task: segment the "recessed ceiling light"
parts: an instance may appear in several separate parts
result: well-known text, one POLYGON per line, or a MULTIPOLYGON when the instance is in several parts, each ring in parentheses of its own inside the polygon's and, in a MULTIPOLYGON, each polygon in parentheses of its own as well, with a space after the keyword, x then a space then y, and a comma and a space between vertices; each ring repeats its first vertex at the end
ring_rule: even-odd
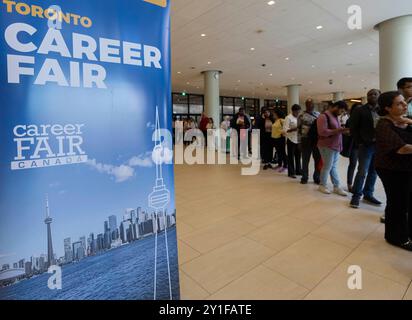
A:
POLYGON ((188 85, 191 83, 189 82, 185 83, 188 85))
POLYGON ((270 72, 269 76, 273 76, 272 72, 271 74, 270 72))
POLYGON ((206 37, 206 34, 202 33, 204 34, 201 34, 201 37, 206 37))
POLYGON ((276 2, 272 0, 273 1, 269 1, 267 4, 271 6, 275 4, 276 2))
POLYGON ((210 65, 212 63, 209 61, 206 63, 210 65))
POLYGON ((353 44, 353 42, 348 42, 347 45, 349 45, 349 46, 353 44))
POLYGON ((323 26, 321 25, 319 25, 315 28, 318 30, 324 29, 323 28, 323 26))
POLYGON ((252 51, 255 51, 255 48, 253 47, 249 49, 252 51))
POLYGON ((288 61, 291 59, 288 57, 286 57, 285 60, 288 61))
POLYGON ((309 81, 309 84, 313 84, 313 81, 309 81))
POLYGON ((312 68, 316 68, 316 66, 314 65, 312 65, 312 68))
POLYGON ((179 72, 178 70, 177 74, 181 74, 180 70, 179 72))
POLYGON ((375 55, 372 53, 370 53, 369 56, 372 57, 375 55))

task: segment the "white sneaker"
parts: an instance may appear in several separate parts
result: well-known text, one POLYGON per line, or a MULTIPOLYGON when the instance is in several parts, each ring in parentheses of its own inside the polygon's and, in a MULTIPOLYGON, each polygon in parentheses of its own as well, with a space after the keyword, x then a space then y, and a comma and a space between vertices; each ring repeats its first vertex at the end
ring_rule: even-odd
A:
POLYGON ((334 193, 338 195, 346 197, 348 195, 347 192, 346 192, 341 188, 336 188, 335 186, 334 191, 334 193))
POLYGON ((331 191, 326 187, 321 185, 320 187, 319 185, 319 191, 325 194, 331 194, 331 191))

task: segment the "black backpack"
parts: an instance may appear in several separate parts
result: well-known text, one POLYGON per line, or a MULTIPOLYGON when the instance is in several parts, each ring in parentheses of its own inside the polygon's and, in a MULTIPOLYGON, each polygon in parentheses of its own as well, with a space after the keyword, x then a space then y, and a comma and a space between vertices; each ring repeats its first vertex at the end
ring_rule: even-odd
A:
POLYGON ((317 121, 318 118, 317 118, 313 115, 309 113, 312 117, 316 118, 315 119, 312 123, 311 127, 310 127, 307 135, 308 139, 314 143, 317 143, 318 139, 317 121))

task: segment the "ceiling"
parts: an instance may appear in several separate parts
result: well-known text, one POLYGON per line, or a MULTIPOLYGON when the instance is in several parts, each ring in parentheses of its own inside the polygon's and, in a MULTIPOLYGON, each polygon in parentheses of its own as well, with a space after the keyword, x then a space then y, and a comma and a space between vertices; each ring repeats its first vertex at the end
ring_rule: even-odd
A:
POLYGON ((363 97, 368 89, 379 87, 379 33, 373 29, 376 24, 387 19, 412 13, 412 0, 357 0, 355 3, 362 8, 362 30, 350 30, 347 26, 348 8, 354 4, 353 0, 278 0, 270 7, 267 0, 172 0, 171 25, 172 55, 172 85, 174 91, 185 91, 191 93, 203 93, 203 78, 200 71, 209 70, 223 70, 220 82, 221 95, 256 97, 263 98, 286 98, 286 84, 301 84, 301 98, 311 97, 321 100, 331 99, 331 92, 344 91, 346 98, 363 97), (333 85, 329 84, 329 79, 333 79, 333 85), (320 24, 324 29, 316 29, 320 24))

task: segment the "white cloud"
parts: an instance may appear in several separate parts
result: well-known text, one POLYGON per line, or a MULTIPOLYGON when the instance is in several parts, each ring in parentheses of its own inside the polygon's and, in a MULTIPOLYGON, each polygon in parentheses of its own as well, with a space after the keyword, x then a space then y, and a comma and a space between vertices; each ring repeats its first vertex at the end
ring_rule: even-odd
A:
POLYGON ((88 164, 99 172, 107 174, 113 177, 117 183, 120 183, 126 181, 132 177, 134 176, 134 170, 132 167, 125 165, 116 166, 105 164, 98 163, 95 159, 88 160, 88 164))
POLYGON ((125 163, 118 166, 107 164, 99 163, 94 159, 89 160, 88 164, 96 170, 101 173, 107 174, 113 177, 117 183, 125 182, 134 176, 135 172, 134 168, 138 167, 149 168, 153 166, 152 156, 152 152, 145 152, 147 153, 135 156, 130 159, 125 163))
POLYGON ((173 159, 173 151, 166 147, 165 147, 157 149, 155 148, 152 153, 152 160, 154 163, 163 164, 171 164, 173 159))
POLYGON ((148 153, 137 156, 133 157, 128 161, 128 165, 132 167, 152 167, 153 165, 153 163, 151 159, 151 152, 146 152, 148 153))
POLYGON ((51 188, 56 188, 60 186, 62 184, 60 182, 56 181, 49 184, 50 189, 51 188))

